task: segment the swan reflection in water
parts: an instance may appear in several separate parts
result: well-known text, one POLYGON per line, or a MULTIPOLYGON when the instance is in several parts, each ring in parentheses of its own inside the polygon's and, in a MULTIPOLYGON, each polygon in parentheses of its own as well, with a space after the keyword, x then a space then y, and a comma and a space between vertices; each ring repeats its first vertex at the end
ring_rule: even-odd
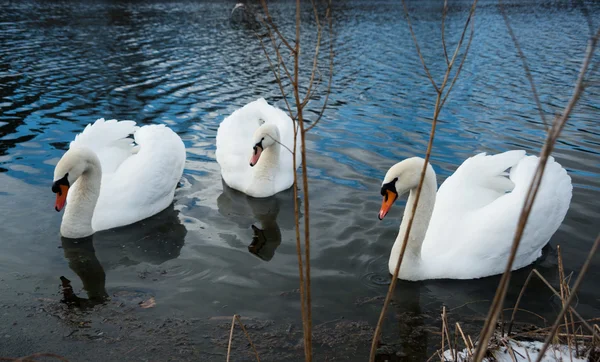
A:
POLYGON ((289 189, 267 198, 258 198, 250 197, 229 187, 223 181, 223 193, 217 198, 218 212, 243 228, 250 226, 253 233, 251 242, 248 246, 248 251, 265 261, 270 261, 273 257, 282 240, 281 229, 294 229, 294 207, 293 190, 289 189))
MULTIPOLYGON (((179 211, 174 209, 173 203, 167 209, 149 218, 130 225, 98 232, 88 237, 80 239, 72 239, 61 237, 62 247, 70 268, 74 271, 81 280, 89 299, 80 298, 73 295, 66 302, 74 302, 80 306, 91 306, 105 302, 109 297, 105 287, 106 277, 105 271, 121 266, 133 266, 144 262, 157 265, 178 257, 185 241, 187 230, 181 223, 178 216, 179 211)), ((68 279, 63 279, 63 288, 68 284, 68 279)))

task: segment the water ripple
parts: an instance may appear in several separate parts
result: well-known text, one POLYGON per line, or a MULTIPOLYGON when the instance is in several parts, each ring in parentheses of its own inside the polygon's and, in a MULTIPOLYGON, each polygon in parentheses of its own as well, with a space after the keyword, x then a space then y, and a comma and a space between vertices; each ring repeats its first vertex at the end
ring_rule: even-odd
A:
MULTIPOLYGON (((48 188, 54 165, 74 136, 88 123, 100 117, 131 119, 141 123, 166 123, 182 136, 189 152, 186 170, 176 198, 177 220, 188 230, 179 254, 164 263, 172 280, 170 306, 197 314, 197 301, 218 302, 232 306, 230 312, 265 313, 265 299, 273 315, 286 315, 298 309, 297 303, 272 297, 297 288, 297 260, 293 227, 293 205, 289 194, 281 200, 275 221, 281 230, 281 241, 268 263, 247 252, 253 236, 251 225, 265 219, 249 205, 242 214, 221 210, 217 200, 224 192, 215 158, 215 138, 218 125, 226 115, 259 96, 285 107, 255 35, 247 29, 231 27, 228 17, 231 2, 118 2, 101 3, 4 1, 0 14, 0 174, 3 184, 19 189, 0 194, 0 205, 12 205, 11 214, 0 220, 11 241, 0 245, 6 268, 25 271, 34 258, 37 264, 59 274, 67 267, 62 254, 51 242, 39 243, 40 235, 55 241, 59 224, 58 215, 49 216, 53 200, 48 188), (34 236, 18 229, 28 230, 25 214, 40 221, 34 236), (37 195, 33 206, 29 195, 37 195)), ((386 264, 397 229, 403 204, 395 206, 388 220, 378 222, 379 186, 386 169, 399 160, 425 152, 435 96, 415 51, 400 4, 396 1, 345 1, 335 3, 336 60, 330 107, 308 140, 313 240, 311 247, 315 295, 331 307, 322 313, 332 320, 331 310, 362 314, 348 305, 348 299, 383 294, 390 279, 386 264)), ((544 141, 544 132, 520 62, 495 4, 483 2, 477 11, 475 38, 461 75, 439 119, 432 162, 441 182, 466 158, 478 152, 499 152, 518 147, 537 154, 544 141)), ((555 114, 568 100, 585 48, 586 22, 575 5, 551 2, 522 5, 515 1, 507 3, 508 14, 527 56, 547 115, 555 114)), ((566 127, 554 155, 573 177, 574 193, 572 205, 564 225, 552 240, 552 245, 563 244, 565 267, 569 272, 578 269, 597 230, 600 164, 599 88, 596 75, 566 127)), ((413 9, 414 29, 431 72, 439 80, 445 66, 439 42, 440 2, 421 2, 422 7, 413 9)), ((451 4, 447 24, 448 44, 456 45, 467 5, 460 1, 451 4)), ((292 2, 272 3, 272 13, 283 31, 292 31, 292 2)), ((117 257, 109 263, 119 266, 107 276, 116 287, 138 271, 117 257)), ((470 296, 487 293, 495 287, 495 280, 479 282, 470 296)), ((588 286, 579 305, 596 305, 597 292, 588 286)), ((464 283, 448 283, 449 293, 460 294, 464 283)), ((310 69, 311 52, 307 49, 301 65, 310 69)), ((591 269, 589 279, 600 277, 598 266, 591 269)), ((303 37, 302 45, 314 40, 314 34, 303 37)), ((310 24, 310 12, 303 15, 304 24, 310 24)), ((315 110, 307 109, 307 117, 314 120, 315 110)), ((122 255, 111 249, 104 254, 122 255)), ((597 14, 598 4, 589 4, 597 14)))

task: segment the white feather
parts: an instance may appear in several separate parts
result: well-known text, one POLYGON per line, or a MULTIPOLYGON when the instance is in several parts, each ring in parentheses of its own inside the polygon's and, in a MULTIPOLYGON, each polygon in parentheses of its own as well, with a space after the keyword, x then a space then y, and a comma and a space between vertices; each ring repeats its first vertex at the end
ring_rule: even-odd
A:
MULTIPOLYGON (((138 128, 133 121, 120 121, 99 119, 94 124, 90 124, 70 143, 70 148, 86 148, 94 152, 100 161, 102 172, 101 186, 99 196, 93 212, 92 227, 95 232, 133 223, 151 216, 163 210, 172 202, 175 189, 182 175, 186 157, 185 147, 180 137, 170 129, 163 125, 149 125, 138 128), (132 134, 134 139, 127 137, 132 134)), ((79 182, 75 182, 68 193, 67 204, 71 203, 76 196, 79 182)))
MULTIPOLYGON (((506 265, 517 226, 526 195, 539 161, 537 156, 526 156, 524 151, 510 151, 495 155, 479 154, 466 160, 441 186, 433 198, 423 198, 435 200, 433 211, 425 233, 419 255, 401 266, 401 276, 412 280, 442 278, 463 279, 478 278, 502 273, 506 265), (511 168, 509 178, 504 171, 511 168)), ((570 204, 572 193, 571 179, 564 168, 551 157, 547 161, 544 175, 522 237, 512 270, 527 266, 541 256, 541 251, 562 223, 570 204)), ((426 221, 414 219, 417 227, 426 221)), ((390 260, 398 257, 393 255, 390 260)))
MULTIPOLYGON (((268 104, 265 99, 261 98, 235 111, 221 122, 216 137, 216 158, 221 168, 221 173, 224 181, 230 187, 254 197, 266 197, 287 189, 293 184, 293 160, 291 151, 294 143, 294 137, 293 122, 285 112, 268 104), (275 124, 279 130, 281 144, 286 147, 281 147, 278 161, 271 165, 260 165, 260 159, 256 167, 249 166, 249 160, 253 150, 253 134, 261 125, 266 123, 275 124)), ((300 137, 298 137, 296 157, 298 167, 300 164, 300 137)))

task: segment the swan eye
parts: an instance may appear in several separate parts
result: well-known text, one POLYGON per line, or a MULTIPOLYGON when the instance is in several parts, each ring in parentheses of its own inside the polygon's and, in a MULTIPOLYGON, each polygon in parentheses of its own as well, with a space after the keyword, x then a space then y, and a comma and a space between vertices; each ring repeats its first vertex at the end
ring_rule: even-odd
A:
POLYGON ((70 187, 70 185, 68 179, 68 173, 66 173, 64 177, 58 180, 54 181, 52 187, 52 191, 53 193, 62 194, 62 192, 60 186, 63 185, 69 187, 70 187))
POLYGON ((398 194, 396 190, 395 184, 398 180, 397 176, 396 178, 395 178, 391 181, 383 185, 382 184, 381 190, 380 192, 382 196, 386 197, 386 201, 388 196, 387 190, 388 191, 390 191, 397 195, 398 194))

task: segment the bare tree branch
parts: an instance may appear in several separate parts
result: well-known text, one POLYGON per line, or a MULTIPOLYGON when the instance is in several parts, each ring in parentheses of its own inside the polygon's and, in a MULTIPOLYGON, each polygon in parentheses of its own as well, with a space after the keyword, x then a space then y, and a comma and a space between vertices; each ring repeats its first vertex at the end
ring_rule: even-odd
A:
POLYGON ((445 20, 447 16, 448 6, 447 0, 444 0, 444 4, 442 16, 441 33, 442 42, 445 60, 447 66, 449 65, 449 61, 445 39, 445 20))
POLYGON ((322 29, 315 2, 311 0, 315 17, 317 28, 317 39, 315 48, 315 52, 313 60, 313 65, 309 82, 307 93, 302 103, 304 106, 310 98, 311 92, 313 85, 317 68, 319 52, 321 43, 321 37, 322 29))
POLYGON ((294 51, 295 50, 289 43, 281 33, 275 23, 274 23, 272 18, 269 12, 268 7, 266 3, 266 0, 260 0, 264 12, 267 18, 266 20, 270 26, 276 33, 279 37, 280 39, 286 46, 290 51, 294 51))
POLYGON ((431 82, 437 93, 438 92, 439 94, 439 89, 437 85, 432 77, 423 57, 414 32, 412 26, 412 22, 411 24, 409 13, 406 5, 405 0, 402 0, 402 2, 404 9, 405 14, 410 31, 412 37, 418 54, 427 76, 431 82))
MULTIPOLYGON (((263 41, 262 40, 259 35, 257 37, 261 44, 264 53, 266 57, 270 67, 275 77, 278 84, 288 111, 290 115, 290 117, 293 117, 293 113, 291 109, 290 105, 287 99, 287 94, 286 96, 285 90, 281 81, 280 74, 275 68, 273 65, 263 41)), ((278 50, 277 51, 278 61, 280 58, 278 50)))
POLYGON ((530 70, 525 56, 522 50, 511 26, 507 15, 503 5, 502 0, 499 0, 499 8, 502 15, 510 36, 517 50, 519 57, 522 61, 526 76, 530 84, 533 96, 537 106, 540 117, 547 131, 549 126, 544 113, 542 105, 540 101, 536 87, 530 70))
MULTIPOLYGON (((468 42, 465 51, 458 68, 444 97, 442 101, 441 106, 443 107, 461 71, 468 54, 474 35, 474 23, 475 22, 471 21, 471 30, 468 42)), ((473 16, 472 14, 471 17, 473 16)))
POLYGON ((310 131, 313 128, 318 124, 321 119, 328 104, 329 97, 331 92, 331 88, 333 77, 333 64, 334 56, 333 29, 331 15, 331 0, 329 0, 329 5, 326 13, 328 21, 329 29, 329 43, 330 47, 329 66, 329 77, 323 105, 319 113, 317 118, 310 126, 306 128, 306 132, 310 131))

